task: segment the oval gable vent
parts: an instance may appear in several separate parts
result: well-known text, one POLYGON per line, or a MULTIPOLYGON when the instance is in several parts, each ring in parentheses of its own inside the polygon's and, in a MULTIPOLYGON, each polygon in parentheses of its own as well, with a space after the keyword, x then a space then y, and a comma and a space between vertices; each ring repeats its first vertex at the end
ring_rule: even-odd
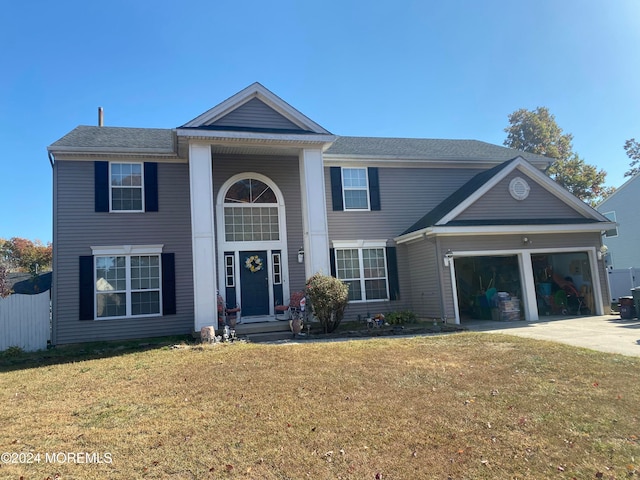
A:
POLYGON ((520 177, 517 177, 512 179, 509 185, 509 191, 512 197, 517 200, 523 200, 527 198, 530 191, 530 187, 526 180, 520 177))

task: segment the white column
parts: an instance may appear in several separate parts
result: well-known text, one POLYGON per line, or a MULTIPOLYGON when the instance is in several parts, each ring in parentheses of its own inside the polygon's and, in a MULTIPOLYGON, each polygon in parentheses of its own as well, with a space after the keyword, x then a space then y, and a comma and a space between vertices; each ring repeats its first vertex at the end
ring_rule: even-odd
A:
POLYGON ((204 326, 217 326, 216 277, 215 257, 214 214, 212 164, 211 149, 209 145, 201 144, 189 144, 189 166, 192 236, 193 264, 194 296, 194 328, 197 332, 204 326))
POLYGON ((535 321, 539 319, 539 315, 538 310, 533 268, 532 266, 531 255, 529 251, 523 251, 519 256, 520 262, 521 280, 523 287, 523 296, 522 300, 525 316, 525 320, 530 321, 535 321))
POLYGON ((307 278, 318 271, 326 275, 330 275, 329 242, 326 203, 323 157, 321 149, 304 149, 299 156, 300 179, 302 199, 302 206, 304 237, 304 251, 305 273, 307 278))

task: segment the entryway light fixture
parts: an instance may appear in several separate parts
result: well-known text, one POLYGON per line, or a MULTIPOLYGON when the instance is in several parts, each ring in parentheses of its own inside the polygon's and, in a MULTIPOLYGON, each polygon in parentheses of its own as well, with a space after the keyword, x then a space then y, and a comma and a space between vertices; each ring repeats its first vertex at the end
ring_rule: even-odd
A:
POLYGON ((298 251, 298 263, 303 263, 304 261, 304 252, 303 247, 299 247, 301 248, 298 251))
POLYGON ((606 245, 602 245, 597 253, 598 260, 602 260, 608 253, 608 248, 606 245))
POLYGON ((444 259, 444 264, 447 268, 450 264, 450 263, 453 258, 453 252, 449 249, 448 249, 444 256, 443 261, 444 259))

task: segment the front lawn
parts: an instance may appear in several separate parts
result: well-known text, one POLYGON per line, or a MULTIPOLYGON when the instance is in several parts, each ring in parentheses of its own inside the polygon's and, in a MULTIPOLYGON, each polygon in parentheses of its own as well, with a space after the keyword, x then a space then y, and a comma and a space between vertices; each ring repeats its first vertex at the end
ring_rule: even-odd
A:
POLYGON ((7 451, 0 464, 0 478, 22 479, 130 479, 147 478, 192 479, 219 478, 282 479, 446 479, 635 478, 640 475, 640 359, 507 336, 466 333, 441 336, 277 345, 239 343, 187 348, 101 348, 104 358, 90 350, 63 360, 59 352, 40 362, 0 359, 0 454, 7 451))

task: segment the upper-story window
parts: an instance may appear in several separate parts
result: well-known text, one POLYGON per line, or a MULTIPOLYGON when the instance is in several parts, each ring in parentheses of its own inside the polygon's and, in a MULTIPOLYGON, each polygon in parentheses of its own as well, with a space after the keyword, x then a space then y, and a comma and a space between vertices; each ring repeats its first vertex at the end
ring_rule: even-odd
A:
POLYGON ((247 178, 234 183, 226 192, 224 200, 225 238, 227 242, 276 241, 280 239, 278 202, 275 192, 265 183, 254 178, 247 178))
POLYGON ((344 206, 345 210, 369 210, 369 194, 367 172, 367 168, 342 168, 342 177, 344 201, 344 206))
POLYGON ((330 176, 331 196, 331 205, 333 211, 348 211, 371 212, 381 210, 380 187, 378 167, 351 167, 331 166, 329 169, 330 176))
POLYGON ((110 163, 110 183, 111 211, 116 211, 137 212, 144 211, 143 172, 143 163, 110 163))

